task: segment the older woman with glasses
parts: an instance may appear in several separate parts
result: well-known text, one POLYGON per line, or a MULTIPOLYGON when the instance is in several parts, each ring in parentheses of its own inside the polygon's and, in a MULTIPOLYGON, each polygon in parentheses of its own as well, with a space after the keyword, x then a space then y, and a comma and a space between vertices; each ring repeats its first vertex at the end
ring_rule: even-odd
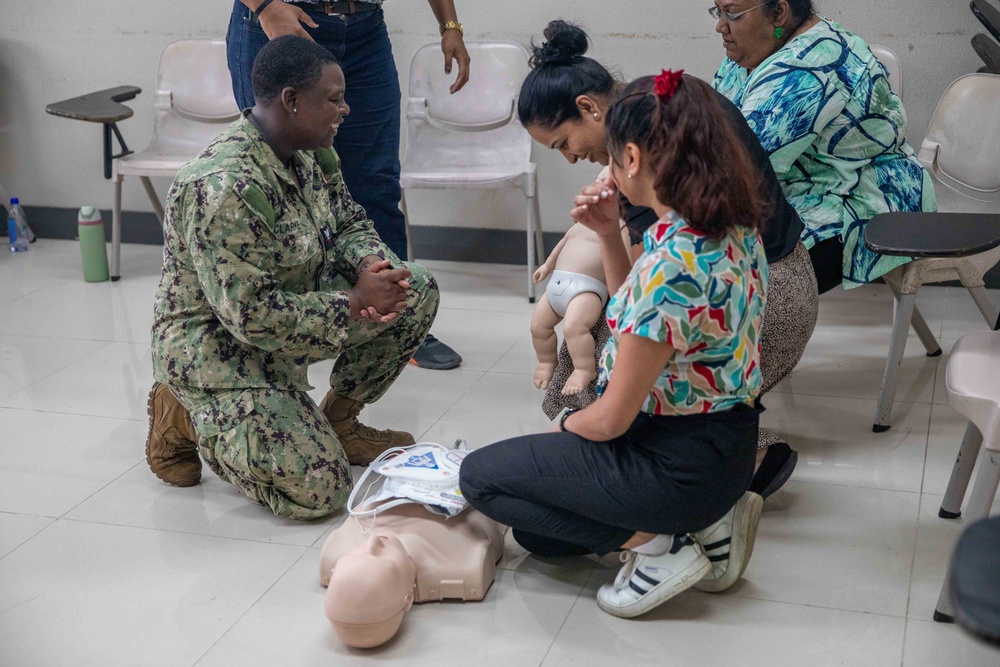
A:
POLYGON ((821 294, 842 283, 846 290, 873 280, 910 259, 877 255, 864 247, 863 234, 867 220, 880 213, 891 211, 934 211, 937 205, 931 180, 905 140, 905 116, 901 100, 890 88, 885 67, 874 57, 864 40, 816 14, 811 0, 720 0, 709 8, 727 55, 713 82, 714 87, 739 107, 767 153, 789 203, 796 208, 806 227, 801 238, 810 253, 821 294))

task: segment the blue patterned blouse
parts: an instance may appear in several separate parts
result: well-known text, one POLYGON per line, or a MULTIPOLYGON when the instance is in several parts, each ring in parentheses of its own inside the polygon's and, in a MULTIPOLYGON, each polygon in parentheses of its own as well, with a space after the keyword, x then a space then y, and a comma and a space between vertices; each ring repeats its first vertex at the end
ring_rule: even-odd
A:
POLYGON ((905 115, 901 101, 890 88, 885 68, 873 55, 864 40, 824 18, 812 28, 790 40, 750 73, 726 57, 712 85, 740 108, 767 152, 789 203, 796 208, 805 225, 802 239, 807 248, 839 234, 844 242, 843 286, 847 289, 864 284, 911 260, 875 254, 864 246, 864 227, 868 220, 879 213, 894 211, 936 211, 936 200, 931 179, 905 140, 905 115))

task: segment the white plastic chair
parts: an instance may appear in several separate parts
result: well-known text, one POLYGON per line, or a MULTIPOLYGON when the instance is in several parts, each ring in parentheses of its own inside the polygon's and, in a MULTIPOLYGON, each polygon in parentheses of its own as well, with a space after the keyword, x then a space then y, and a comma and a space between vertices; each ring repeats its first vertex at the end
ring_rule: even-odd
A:
POLYGON ((220 39, 187 39, 173 42, 166 46, 160 57, 154 101, 155 120, 152 140, 144 150, 118 158, 114 162, 112 179, 115 187, 112 226, 112 281, 120 278, 121 208, 121 189, 124 176, 139 176, 161 224, 163 220, 163 207, 149 179, 153 177, 172 178, 183 165, 194 157, 240 115, 235 102, 227 62, 225 41, 220 39))
POLYGON ((901 100, 903 96, 903 82, 901 66, 898 58, 892 50, 884 46, 878 45, 869 45, 869 49, 887 70, 889 83, 892 90, 901 100))
POLYGON ((914 312, 916 294, 922 284, 958 279, 968 290, 991 330, 1000 326, 1000 309, 992 302, 984 284, 983 275, 1000 260, 1000 145, 1000 76, 976 73, 960 77, 948 87, 934 112, 927 135, 917 156, 933 178, 940 213, 891 213, 875 216, 866 227, 866 245, 876 252, 921 257, 887 273, 884 278, 896 297, 896 308, 892 337, 872 431, 880 432, 889 428, 891 412, 908 331, 912 324, 931 357, 940 354, 940 349, 926 325, 914 312), (928 238, 933 233, 936 239, 918 237, 921 226, 928 238), (936 221, 953 227, 935 227, 936 221))
MULTIPOLYGON (((521 45, 511 42, 467 42, 475 73, 462 90, 452 96, 449 90, 453 78, 444 74, 439 43, 429 44, 419 49, 411 60, 407 108, 407 139, 405 157, 401 167, 402 207, 410 239, 409 220, 406 204, 406 190, 417 188, 446 189, 521 189, 527 200, 527 253, 529 302, 535 302, 535 287, 532 279, 543 245, 537 191, 536 165, 530 161, 531 138, 517 120, 516 107, 520 87, 528 71, 528 53, 521 45)), ((412 245, 408 250, 412 259, 412 245)))
MULTIPOLYGON (((977 332, 963 337, 955 344, 947 367, 946 388, 950 405, 969 420, 939 513, 939 517, 952 519, 961 516, 961 507, 980 449, 985 447, 981 457, 980 468, 969 502, 965 518, 968 525, 988 515, 1000 482, 1000 371, 1000 332, 977 332)), ((954 617, 947 576, 934 613, 934 620, 950 622, 954 617)))

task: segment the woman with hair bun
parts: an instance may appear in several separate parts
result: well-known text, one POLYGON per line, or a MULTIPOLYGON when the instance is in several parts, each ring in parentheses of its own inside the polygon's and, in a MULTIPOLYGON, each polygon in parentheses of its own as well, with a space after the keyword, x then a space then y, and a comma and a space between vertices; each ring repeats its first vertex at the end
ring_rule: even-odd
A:
POLYGON ((710 86, 695 78, 667 71, 632 82, 613 105, 604 108, 611 174, 600 193, 576 196, 572 217, 600 233, 605 264, 618 266, 626 251, 618 238, 617 193, 655 211, 658 219, 643 235, 644 251, 625 275, 606 309, 612 335, 602 355, 597 401, 582 410, 566 412, 553 432, 512 438, 471 452, 459 472, 462 492, 481 513, 512 527, 515 540, 531 552, 548 556, 622 551, 623 566, 614 582, 602 586, 597 595, 599 608, 618 617, 633 617, 646 613, 691 586, 714 592, 725 590, 741 577, 751 554, 762 504, 760 496, 746 491, 754 468, 759 416, 752 405, 761 385, 758 345, 764 311, 768 269, 758 230, 763 216, 760 180, 747 152, 727 123, 710 86))
MULTIPOLYGON (((530 72, 523 83, 518 102, 519 119, 534 139, 544 146, 560 151, 571 164, 583 159, 606 166, 610 159, 605 144, 605 121, 608 108, 624 86, 602 64, 586 56, 589 39, 582 28, 557 19, 546 26, 543 44, 534 47, 530 72)), ((753 171, 759 175, 765 204, 761 235, 770 270, 769 302, 761 335, 760 363, 763 380, 760 395, 767 393, 797 365, 812 334, 818 313, 818 289, 808 253, 799 237, 803 230, 802 220, 786 200, 766 152, 738 108, 721 95, 714 94, 716 105, 721 109, 724 123, 729 126, 751 159, 753 171)), ((776 491, 791 476, 797 461, 797 452, 764 428, 759 434, 758 469, 750 488, 765 498, 776 491)), ((578 398, 567 400, 558 393, 571 368, 568 355, 562 354, 542 408, 552 417, 565 407, 582 407, 578 398)), ((659 218, 653 210, 623 201, 623 216, 634 244, 641 244, 642 233, 659 218)), ((628 257, 616 255, 614 266, 605 266, 610 292, 615 291, 631 267, 628 257)), ((606 340, 607 330, 594 330, 606 340)))

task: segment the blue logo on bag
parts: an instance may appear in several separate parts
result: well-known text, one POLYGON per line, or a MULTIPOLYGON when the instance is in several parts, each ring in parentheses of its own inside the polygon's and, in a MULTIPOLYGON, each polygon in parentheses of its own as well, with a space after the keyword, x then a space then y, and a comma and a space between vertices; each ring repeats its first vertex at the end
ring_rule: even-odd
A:
POLYGON ((434 457, 433 453, 429 452, 421 455, 409 457, 407 461, 396 467, 426 468, 429 469, 438 469, 439 467, 434 457))

